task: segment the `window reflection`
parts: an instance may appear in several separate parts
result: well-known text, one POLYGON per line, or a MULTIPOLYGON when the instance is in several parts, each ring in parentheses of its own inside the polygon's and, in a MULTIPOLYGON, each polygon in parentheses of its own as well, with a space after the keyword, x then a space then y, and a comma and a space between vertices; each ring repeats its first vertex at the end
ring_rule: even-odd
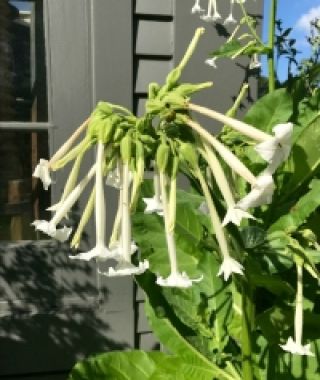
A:
POLYGON ((32 169, 36 164, 40 156, 46 157, 48 149, 48 139, 47 132, 0 131, 0 142, 5 140, 5 144, 0 144, 0 240, 26 240, 38 238, 30 224, 35 219, 41 219, 48 218, 48 215, 43 215, 43 211, 49 203, 49 192, 45 192, 37 180, 32 178, 32 169))
POLYGON ((42 1, 16 1, 0 0, 0 121, 47 121, 46 71, 44 48, 44 40, 42 6, 42 1))

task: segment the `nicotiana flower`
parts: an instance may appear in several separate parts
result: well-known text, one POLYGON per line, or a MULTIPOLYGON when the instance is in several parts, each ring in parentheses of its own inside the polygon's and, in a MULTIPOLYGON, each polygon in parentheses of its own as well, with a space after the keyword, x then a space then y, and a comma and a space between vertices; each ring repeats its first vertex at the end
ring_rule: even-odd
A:
POLYGON ((62 242, 66 241, 69 237, 72 231, 72 229, 73 228, 64 226, 61 228, 57 228, 56 224, 53 221, 49 222, 45 220, 36 220, 31 224, 36 228, 34 229, 38 230, 59 241, 62 242))
POLYGON ((257 207, 262 205, 269 204, 272 202, 273 193, 275 188, 275 185, 271 174, 267 172, 262 172, 257 178, 256 183, 252 187, 251 191, 243 198, 236 204, 236 207, 246 211, 247 210, 252 207, 257 207))
POLYGON ((287 351, 293 354, 310 356, 314 356, 310 349, 310 344, 302 345, 303 325, 303 263, 296 261, 297 275, 297 279, 296 302, 295 307, 294 330, 294 339, 290 336, 285 344, 280 346, 283 350, 287 351))
POLYGON ((122 186, 120 195, 121 229, 121 237, 118 242, 113 243, 110 248, 118 263, 114 267, 110 267, 107 271, 97 271, 101 274, 110 277, 142 274, 144 272, 149 268, 149 262, 146 260, 138 263, 136 267, 131 261, 131 255, 136 251, 137 247, 131 240, 131 227, 129 199, 130 179, 129 164, 127 162, 122 164, 122 186))
POLYGON ((237 261, 230 256, 225 256, 221 265, 218 272, 217 276, 219 276, 223 275, 224 280, 227 281, 232 273, 243 275, 243 273, 244 267, 237 261))
POLYGON ((223 24, 227 26, 228 25, 237 23, 237 22, 233 16, 233 8, 235 0, 230 0, 230 12, 228 16, 224 21, 223 24))
POLYGON ((155 196, 151 197, 153 198, 143 198, 143 202, 144 201, 146 205, 146 209, 143 212, 147 214, 156 213, 161 216, 163 215, 163 205, 161 201, 155 196))
POLYGON ((98 273, 105 276, 110 277, 126 276, 131 275, 138 275, 144 273, 148 268, 149 270, 149 262, 146 260, 139 262, 137 266, 125 260, 118 260, 117 264, 113 267, 108 268, 108 271, 100 271, 100 269, 98 269, 98 273))
POLYGON ((197 13, 201 13, 205 11, 204 10, 202 7, 201 9, 200 0, 195 0, 195 2, 191 10, 192 15, 193 14, 197 13))
POLYGON ((258 58, 258 55, 255 53, 254 53, 251 58, 249 65, 249 69, 252 70, 257 69, 261 67, 261 63, 258 58))
POLYGON ((295 342, 293 338, 291 337, 289 337, 285 345, 280 345, 280 346, 283 350, 287 351, 293 354, 310 356, 314 356, 316 355, 312 352, 311 351, 311 345, 309 344, 303 345, 300 343, 295 342))
POLYGON ((207 13, 205 15, 201 16, 201 19, 207 22, 208 22, 212 21, 213 13, 212 13, 214 9, 213 8, 213 0, 208 0, 208 6, 207 13))
POLYGON ((285 124, 278 124, 273 128, 274 136, 267 140, 255 146, 255 150, 261 155, 261 157, 269 163, 269 172, 273 174, 273 173, 281 163, 287 159, 290 153, 292 142, 293 123, 287 123, 285 124))
MULTIPOLYGON (((248 218, 255 219, 252 215, 247 212, 236 207, 236 203, 228 182, 227 178, 221 165, 213 150, 209 147, 207 143, 203 143, 204 150, 200 149, 200 153, 203 155, 208 164, 212 174, 223 197, 227 205, 227 212, 222 224, 222 227, 231 222, 239 226, 243 218, 248 218)), ((209 212, 208 205, 205 203, 207 207, 208 214, 209 212)))
POLYGON ((58 230, 57 227, 58 223, 63 219, 80 196, 84 189, 87 185, 93 176, 95 172, 95 165, 94 165, 87 174, 73 190, 64 201, 61 205, 61 207, 57 210, 55 214, 49 222, 44 220, 36 220, 31 224, 35 226, 36 230, 39 230, 60 241, 64 241, 68 239, 72 229, 67 227, 64 227, 58 230))
POLYGON ((116 165, 118 166, 114 169, 107 175, 106 182, 107 185, 115 188, 120 189, 122 185, 122 182, 120 172, 118 165, 116 165))
POLYGON ((251 214, 241 209, 235 205, 234 206, 227 209, 227 212, 223 220, 222 225, 223 226, 227 225, 230 222, 238 226, 240 226, 242 219, 246 218, 249 219, 255 219, 251 214))
POLYGON ((181 273, 177 272, 171 272, 169 276, 166 278, 161 277, 163 276, 158 276, 156 282, 159 285, 165 287, 173 287, 186 288, 191 287, 194 282, 200 282, 203 278, 203 276, 200 277, 196 279, 190 279, 186 273, 184 272, 181 273))
POLYGON ((217 57, 212 57, 214 58, 209 58, 205 60, 205 64, 214 68, 217 69, 217 67, 216 63, 217 57))
POLYGON ((104 145, 102 142, 98 142, 97 151, 97 156, 95 168, 95 182, 96 186, 95 201, 95 216, 96 238, 96 244, 94 248, 86 252, 82 252, 78 254, 69 256, 72 259, 89 260, 93 258, 104 260, 110 259, 115 257, 115 253, 110 250, 106 247, 105 240, 105 231, 106 227, 105 214, 105 206, 104 189, 103 176, 104 154, 104 145))
POLYGON ((40 159, 39 163, 36 167, 33 173, 33 177, 39 178, 41 180, 43 184, 43 188, 47 191, 49 187, 52 182, 50 175, 49 162, 49 161, 44 159, 40 159))

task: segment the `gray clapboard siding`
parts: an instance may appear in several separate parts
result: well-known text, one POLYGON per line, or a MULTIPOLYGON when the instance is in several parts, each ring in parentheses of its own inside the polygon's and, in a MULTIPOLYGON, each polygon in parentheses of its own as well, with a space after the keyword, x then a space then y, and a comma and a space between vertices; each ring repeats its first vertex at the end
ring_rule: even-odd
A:
POLYGON ((141 19, 143 20, 138 20, 137 27, 137 34, 135 50, 136 54, 144 55, 165 56, 171 56, 173 53, 173 21, 159 21, 145 20, 141 19))
POLYGON ((148 90, 148 84, 151 82, 158 82, 162 85, 168 73, 172 68, 173 64, 172 60, 167 60, 145 59, 143 58, 138 60, 137 67, 137 71, 135 87, 135 93, 146 94, 148 90))
POLYGON ((136 14, 148 15, 157 16, 171 16, 173 13, 173 6, 174 0, 136 0, 136 4, 135 11, 136 14))

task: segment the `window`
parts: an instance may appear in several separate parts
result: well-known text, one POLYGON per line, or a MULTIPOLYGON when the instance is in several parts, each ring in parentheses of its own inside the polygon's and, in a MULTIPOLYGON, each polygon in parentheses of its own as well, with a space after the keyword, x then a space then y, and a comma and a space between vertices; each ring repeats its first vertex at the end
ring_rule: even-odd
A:
POLYGON ((39 210, 44 208, 48 201, 48 194, 39 191, 37 183, 32 177, 33 168, 40 157, 48 157, 48 136, 47 131, 48 109, 45 52, 43 18, 43 1, 15 1, 1 0, 0 5, 0 240, 21 240, 32 239, 36 237, 30 224, 33 219, 40 217, 39 210))

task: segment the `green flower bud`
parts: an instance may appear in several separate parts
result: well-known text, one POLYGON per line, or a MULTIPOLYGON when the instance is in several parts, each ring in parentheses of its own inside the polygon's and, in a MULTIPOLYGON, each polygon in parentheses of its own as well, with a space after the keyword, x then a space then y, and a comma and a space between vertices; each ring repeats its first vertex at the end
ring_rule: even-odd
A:
POLYGON ((149 99, 153 99, 156 98, 157 95, 160 89, 160 88, 159 84, 155 82, 151 82, 149 85, 148 90, 148 97, 149 99))
POLYGON ((179 151, 181 158, 182 159, 188 163, 192 168, 196 168, 198 165, 198 157, 196 152, 192 145, 189 143, 182 143, 180 146, 179 151))
POLYGON ((121 157, 124 163, 129 163, 131 158, 132 142, 131 136, 128 134, 126 134, 124 138, 121 140, 120 147, 120 151, 121 157))
POLYGON ((156 154, 156 161, 157 167, 160 172, 164 172, 167 166, 169 158, 170 149, 168 145, 164 143, 161 143, 158 148, 156 154))

